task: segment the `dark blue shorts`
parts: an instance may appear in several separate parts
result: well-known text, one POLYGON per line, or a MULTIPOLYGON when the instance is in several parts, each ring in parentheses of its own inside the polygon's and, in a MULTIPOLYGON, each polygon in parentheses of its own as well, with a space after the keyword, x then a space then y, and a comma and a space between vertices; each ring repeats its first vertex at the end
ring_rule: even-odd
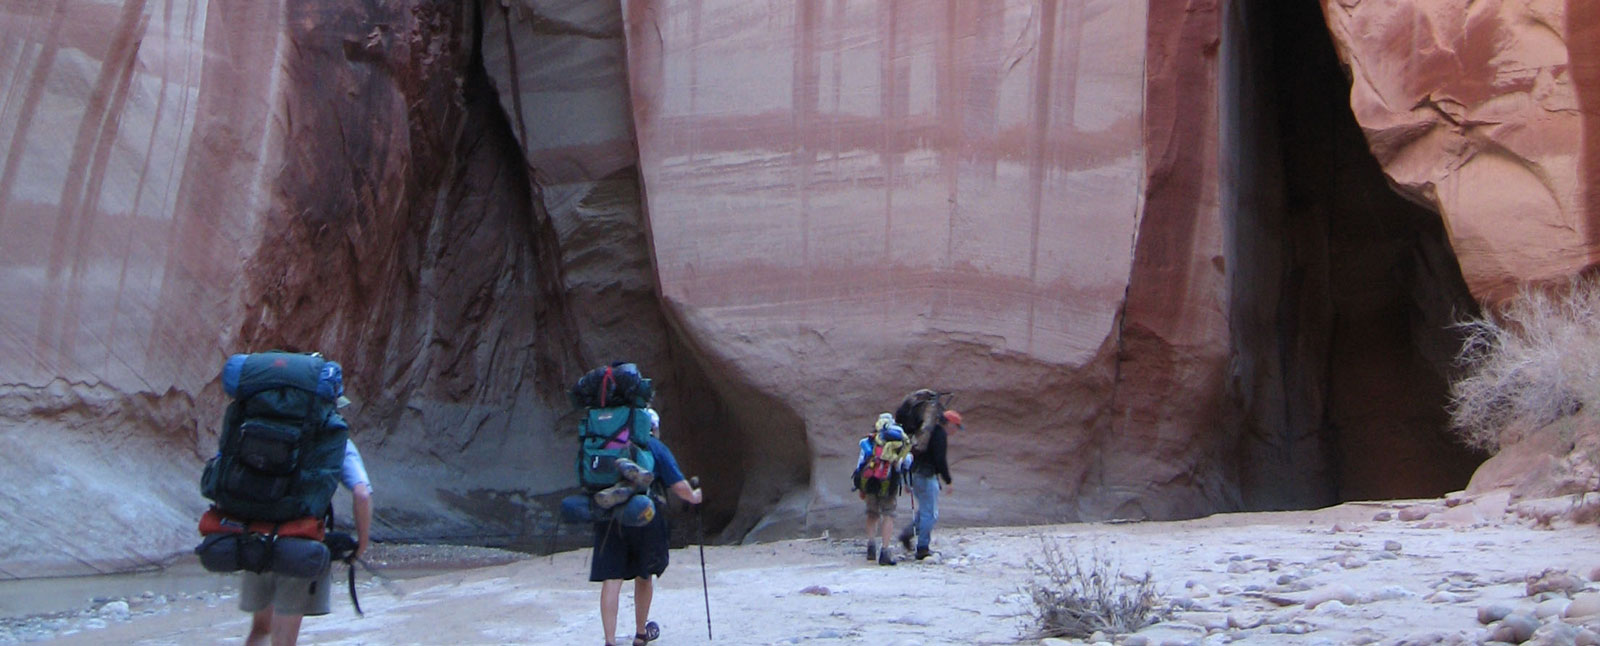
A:
POLYGON ((643 577, 661 575, 667 567, 669 558, 670 536, 668 525, 664 514, 657 513, 651 522, 641 527, 626 527, 616 522, 594 523, 594 548, 591 563, 590 581, 595 582, 618 579, 627 580, 643 577))

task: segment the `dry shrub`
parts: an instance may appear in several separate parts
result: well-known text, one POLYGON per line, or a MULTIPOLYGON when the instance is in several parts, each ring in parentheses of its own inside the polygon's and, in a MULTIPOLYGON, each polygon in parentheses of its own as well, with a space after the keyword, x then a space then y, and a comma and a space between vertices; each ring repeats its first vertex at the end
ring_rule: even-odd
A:
POLYGON ((1457 324, 1466 337, 1458 360, 1465 372, 1452 383, 1449 410, 1454 431, 1469 444, 1491 452, 1553 422, 1582 410, 1600 411, 1600 282, 1592 278, 1575 281, 1561 289, 1523 289, 1518 295, 1481 317, 1457 324))
POLYGON ((1027 562, 1033 576, 1023 591, 1027 595, 1028 613, 1032 629, 1029 636, 1034 639, 1053 637, 1087 638, 1099 631, 1108 634, 1131 633, 1162 620, 1167 616, 1167 603, 1156 590, 1149 570, 1139 577, 1124 575, 1110 559, 1098 551, 1085 560, 1069 548, 1065 553, 1057 543, 1041 538, 1041 554, 1027 562))

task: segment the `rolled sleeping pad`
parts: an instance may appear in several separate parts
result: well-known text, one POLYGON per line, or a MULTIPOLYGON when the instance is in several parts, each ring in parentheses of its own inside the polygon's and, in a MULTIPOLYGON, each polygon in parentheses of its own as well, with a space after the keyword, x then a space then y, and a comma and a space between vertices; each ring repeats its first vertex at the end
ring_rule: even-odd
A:
POLYGON ((655 509, 654 504, 650 496, 642 494, 636 494, 625 503, 614 509, 616 517, 621 524, 628 527, 641 527, 650 523, 655 518, 655 509))
POLYGON ((291 537, 272 538, 261 534, 214 534, 206 537, 194 550, 204 568, 210 572, 227 573, 241 570, 259 573, 269 571, 289 577, 308 578, 318 576, 330 566, 330 553, 328 547, 320 541, 291 537))
POLYGON ((587 494, 575 494, 561 499, 561 521, 574 524, 595 522, 600 519, 597 518, 591 496, 587 494))

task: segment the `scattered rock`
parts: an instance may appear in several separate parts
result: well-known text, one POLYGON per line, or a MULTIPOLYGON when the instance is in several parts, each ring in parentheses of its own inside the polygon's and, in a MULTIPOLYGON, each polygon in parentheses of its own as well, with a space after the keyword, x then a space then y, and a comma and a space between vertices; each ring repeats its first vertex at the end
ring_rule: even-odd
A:
POLYGON ((1150 646, 1150 639, 1143 635, 1134 634, 1126 636, 1121 643, 1121 646, 1150 646))
POLYGON ((1313 611, 1318 614, 1336 617, 1346 617, 1349 613, 1350 605, 1336 599, 1332 599, 1318 605, 1313 611))
POLYGON ((1229 620, 1226 614, 1211 612, 1189 612, 1182 615, 1181 620, 1199 626, 1207 633, 1229 629, 1229 620))
POLYGON ((1427 517, 1433 510, 1430 508, 1417 506, 1419 507, 1409 507, 1399 510, 1398 515, 1398 520, 1408 522, 1421 520, 1427 517))
POLYGON ((1552 621, 1539 626, 1534 632, 1531 638, 1542 646, 1575 646, 1578 633, 1581 628, 1558 621, 1552 621))
POLYGON ((801 590, 802 595, 803 594, 822 596, 827 596, 831 595, 831 591, 828 587, 815 585, 811 585, 801 590))
POLYGON ((1387 586, 1377 591, 1361 595, 1360 600, 1362 603, 1366 603, 1418 597, 1418 593, 1412 591, 1401 586, 1393 585, 1395 586, 1387 586))
POLYGON ((1334 584, 1319 588, 1310 592, 1304 604, 1307 609, 1314 609, 1323 604, 1330 601, 1337 601, 1345 605, 1354 605, 1357 600, 1357 594, 1350 586, 1341 584, 1334 584))
POLYGON ((1570 599, 1558 597, 1546 600, 1539 603, 1534 607, 1534 616, 1541 619, 1563 616, 1568 607, 1572 603, 1570 599))
POLYGON ((1526 614, 1515 613, 1508 616, 1492 629, 1491 640, 1516 644, 1520 644, 1531 638, 1535 631, 1539 628, 1540 624, 1536 619, 1526 614))
POLYGON ((1569 595, 1581 591, 1585 584, 1581 579, 1563 570, 1551 568, 1545 570, 1538 575, 1526 577, 1526 596, 1534 596, 1543 592, 1561 592, 1569 595))
POLYGON ((1343 554, 1334 561, 1345 569, 1357 569, 1365 566, 1369 563, 1368 559, 1352 554, 1343 554))
POLYGON ((100 607, 97 613, 99 617, 125 620, 129 617, 130 611, 129 604, 125 601, 117 600, 106 603, 100 607))
POLYGON ((1385 541, 1383 548, 1385 552, 1398 553, 1402 551, 1402 545, 1398 541, 1390 540, 1385 541))
POLYGON ((1582 592, 1573 596, 1572 600, 1565 610, 1563 616, 1571 618, 1584 617, 1600 614, 1600 593, 1590 592, 1582 592))
POLYGON ((1388 521, 1392 520, 1393 516, 1392 512, 1385 510, 1387 511, 1382 511, 1374 515, 1373 520, 1376 521, 1388 521))
POLYGON ((1496 603, 1478 608, 1477 616, 1479 623, 1487 625, 1501 620, 1512 614, 1515 610, 1509 605, 1500 603, 1496 603))
POLYGON ((1291 623, 1274 625, 1269 628, 1269 632, 1276 634, 1304 635, 1313 631, 1314 627, 1309 624, 1299 621, 1291 623))

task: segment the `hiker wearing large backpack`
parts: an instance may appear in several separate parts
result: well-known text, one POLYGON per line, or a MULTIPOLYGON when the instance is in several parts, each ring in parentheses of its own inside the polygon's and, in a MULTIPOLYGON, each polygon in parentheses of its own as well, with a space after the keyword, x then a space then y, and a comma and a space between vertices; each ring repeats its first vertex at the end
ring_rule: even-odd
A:
POLYGON ((942 488, 948 492, 952 483, 947 460, 947 429, 959 429, 963 426, 960 414, 953 410, 946 410, 942 414, 939 422, 930 429, 925 429, 913 444, 912 453, 914 460, 910 476, 910 481, 914 505, 913 522, 905 527, 898 538, 906 551, 911 553, 913 534, 916 538, 915 559, 920 560, 930 557, 931 532, 938 518, 938 502, 942 488))
MULTIPOLYGON (((623 581, 634 580, 635 631, 632 646, 642 646, 659 636, 659 628, 648 618, 653 595, 653 578, 664 573, 669 561, 670 531, 665 514, 653 514, 642 526, 631 526, 616 515, 593 523, 594 542, 590 581, 601 583, 601 615, 606 646, 616 646, 615 637, 623 581)), ((650 420, 650 434, 643 444, 654 462, 649 477, 635 480, 649 480, 650 496, 656 499, 654 507, 663 507, 666 501, 659 492, 666 490, 693 506, 702 503, 702 492, 686 480, 669 448, 660 440, 660 417, 653 409, 643 408, 644 413, 650 420)))
MULTIPOLYGON (((303 617, 328 614, 331 610, 331 564, 318 577, 298 578, 270 572, 265 573, 241 572, 239 609, 252 614, 251 627, 244 646, 295 646, 303 617)), ((352 440, 346 439, 345 454, 340 467, 340 483, 350 491, 352 499, 351 513, 357 533, 355 547, 345 560, 360 559, 369 546, 372 502, 370 481, 361 456, 352 440)))
POLYGON ((882 565, 895 565, 896 561, 891 554, 891 537, 894 533, 894 516, 902 481, 913 462, 910 452, 910 439, 889 413, 882 413, 878 419, 873 432, 860 440, 858 462, 852 476, 852 485, 866 505, 867 559, 882 565))
POLYGON ((344 395, 341 366, 316 353, 272 352, 233 355, 225 362, 221 377, 224 392, 232 399, 224 414, 217 455, 208 462, 201 478, 201 493, 214 503, 199 522, 203 541, 194 549, 204 567, 212 572, 241 572, 239 608, 253 615, 245 646, 294 646, 303 616, 327 614, 330 609, 330 567, 332 559, 354 560, 368 548, 371 517, 371 487, 362 458, 349 437, 349 426, 337 410, 350 402, 344 395), (357 538, 333 530, 332 496, 341 484, 350 489, 357 538))

